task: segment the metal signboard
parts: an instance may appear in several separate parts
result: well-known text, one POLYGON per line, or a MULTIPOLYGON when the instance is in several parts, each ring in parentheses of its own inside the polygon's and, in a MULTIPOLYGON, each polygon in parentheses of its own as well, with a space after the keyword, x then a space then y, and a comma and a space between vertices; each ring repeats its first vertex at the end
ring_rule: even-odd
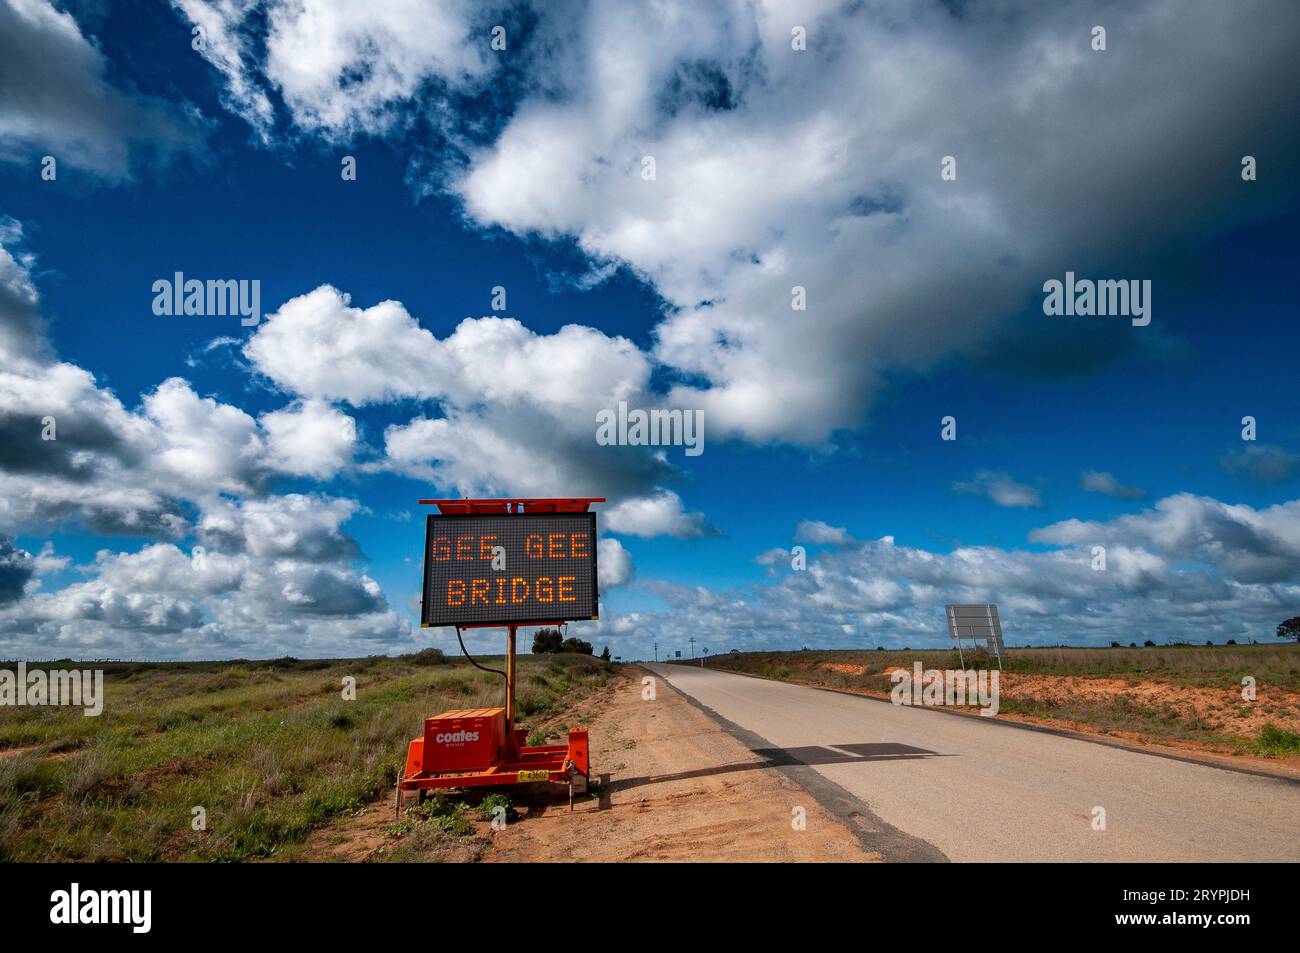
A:
POLYGON ((481 626, 596 619, 598 608, 596 524, 594 512, 428 515, 427 520, 421 626, 481 626))
POLYGON ((998 657, 1000 667, 1003 642, 1001 625, 996 604, 966 604, 962 605, 947 605, 945 609, 950 637, 957 643, 961 655, 961 641, 968 640, 976 644, 984 642, 988 651, 998 657))

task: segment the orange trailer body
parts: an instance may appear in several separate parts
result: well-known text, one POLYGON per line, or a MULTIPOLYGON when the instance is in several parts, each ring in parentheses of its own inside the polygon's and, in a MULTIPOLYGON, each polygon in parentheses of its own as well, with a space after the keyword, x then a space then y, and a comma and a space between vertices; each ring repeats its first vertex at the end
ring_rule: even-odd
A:
POLYGON ((488 725, 504 725, 504 709, 489 709, 490 717, 456 710, 426 719, 424 735, 410 741, 405 768, 398 783, 399 792, 462 787, 538 782, 569 783, 576 793, 585 793, 590 772, 588 731, 582 728, 570 730, 567 745, 531 746, 523 745, 525 731, 515 730, 494 752, 482 744, 485 737, 494 745, 498 736, 488 725), (479 741, 468 742, 472 747, 455 750, 436 739, 453 725, 459 725, 456 731, 474 731, 467 724, 482 725, 479 741))

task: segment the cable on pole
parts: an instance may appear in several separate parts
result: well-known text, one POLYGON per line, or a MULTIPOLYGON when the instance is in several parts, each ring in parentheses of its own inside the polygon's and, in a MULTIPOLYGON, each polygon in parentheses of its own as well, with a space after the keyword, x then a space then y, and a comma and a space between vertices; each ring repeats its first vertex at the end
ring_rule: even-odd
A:
POLYGON ((465 647, 461 635, 461 628, 458 624, 455 628, 459 644, 462 652, 474 667, 478 668, 483 671, 500 676, 508 681, 508 677, 505 672, 480 665, 468 652, 465 647))

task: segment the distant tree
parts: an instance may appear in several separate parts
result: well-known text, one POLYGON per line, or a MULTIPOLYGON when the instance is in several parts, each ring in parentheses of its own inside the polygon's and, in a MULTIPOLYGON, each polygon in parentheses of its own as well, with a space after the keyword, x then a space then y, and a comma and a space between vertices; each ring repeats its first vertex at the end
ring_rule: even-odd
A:
POLYGON ((558 651, 562 653, 567 653, 593 655, 593 647, 591 643, 573 637, 569 637, 562 642, 558 651))
POLYGON ((1136 648, 1137 646, 1135 642, 1130 642, 1129 648, 1136 648))
POLYGON ((1155 647, 1156 645, 1153 640, 1148 639, 1143 643, 1144 647, 1155 647))
POLYGON ((563 640, 560 631, 554 628, 542 628, 535 632, 532 650, 533 654, 552 654, 560 652, 563 640))
POLYGON ((1232 639, 1230 639, 1226 641, 1226 645, 1237 645, 1237 644, 1236 640, 1232 639))
POLYGON ((1213 642, 1210 640, 1206 640, 1205 645, 1208 646, 1212 646, 1213 642))
POLYGON ((424 666, 446 664, 447 660, 443 652, 439 649, 435 647, 428 647, 409 657, 413 664, 424 666))
POLYGON ((1121 648, 1121 643, 1117 641, 1110 641, 1110 647, 1115 648, 1121 648))
POLYGON ((1300 615, 1284 621, 1278 625, 1276 633, 1277 637, 1283 639, 1292 639, 1300 643, 1300 615))
POLYGON ((607 662, 611 660, 611 656, 610 651, 608 646, 605 646, 600 656, 602 660, 607 662))

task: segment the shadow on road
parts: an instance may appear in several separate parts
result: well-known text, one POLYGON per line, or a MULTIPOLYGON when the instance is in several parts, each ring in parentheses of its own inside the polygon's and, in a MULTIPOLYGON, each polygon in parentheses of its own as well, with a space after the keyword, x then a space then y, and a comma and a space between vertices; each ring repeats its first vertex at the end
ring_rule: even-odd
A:
MULTIPOLYGON (((764 760, 753 762, 745 762, 667 774, 616 779, 607 786, 610 791, 622 791, 647 785, 743 772, 804 765, 809 766, 850 763, 906 761, 947 756, 932 751, 898 743, 861 743, 827 746, 804 746, 792 748, 759 748, 750 750, 764 760)), ((600 809, 605 809, 604 798, 600 809)))

